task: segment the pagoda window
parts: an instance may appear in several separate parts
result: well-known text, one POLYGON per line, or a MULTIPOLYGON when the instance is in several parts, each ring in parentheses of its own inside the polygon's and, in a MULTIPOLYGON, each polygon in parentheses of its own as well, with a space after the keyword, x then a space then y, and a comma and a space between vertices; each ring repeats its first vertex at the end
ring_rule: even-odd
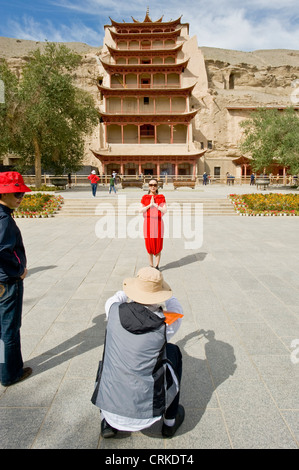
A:
POLYGON ((167 48, 171 48, 175 46, 175 41, 171 40, 166 40, 165 43, 165 47, 167 48))
POLYGON ((126 59, 124 58, 117 58, 116 63, 117 64, 119 65, 126 64, 126 59))
POLYGON ((111 87, 114 88, 122 88, 124 87, 123 76, 120 74, 113 74, 115 75, 111 75, 111 87))
POLYGON ((137 126, 132 124, 128 124, 123 127, 123 135, 124 143, 126 144, 131 143, 135 144, 138 143, 138 128, 137 126))
POLYGON ((163 60, 162 57, 154 57, 152 63, 155 64, 163 64, 163 60))
POLYGON ((135 40, 134 41, 130 41, 129 44, 129 49, 139 49, 140 47, 139 42, 135 40))
POLYGON ((117 44, 118 49, 127 49, 127 42, 123 41, 119 41, 117 44))
POLYGON ((153 137, 155 134, 155 129, 153 125, 152 125, 145 124, 140 126, 140 137, 153 137))
POLYGON ((185 97, 173 97, 172 100, 172 112, 177 112, 182 113, 186 112, 186 101, 185 97))
POLYGON ((156 99, 156 112, 159 113, 170 113, 170 100, 168 97, 160 96, 156 99))
POLYGON ((137 103, 137 99, 133 97, 125 97, 127 98, 123 98, 123 112, 126 114, 136 114, 138 111, 137 103))
POLYGON ((149 105, 150 100, 149 97, 144 97, 143 101, 144 105, 149 105))
POLYGON ((153 79, 153 84, 155 88, 164 87, 165 87, 165 75, 161 73, 156 73, 158 74, 154 74, 153 79))
POLYGON ((178 124, 173 127, 173 143, 186 143, 187 139, 187 126, 182 124, 178 124))
POLYGON ((149 76, 141 76, 140 78, 140 82, 141 88, 150 88, 151 86, 151 77, 149 76))
POLYGON ((107 142, 110 143, 120 143, 122 142, 121 133, 121 127, 117 125, 112 124, 107 126, 107 142))
POLYGON ((128 64, 132 65, 134 64, 138 64, 138 59, 135 57, 131 57, 133 58, 129 58, 128 63, 128 64))
POLYGON ((127 74, 125 78, 125 84, 130 88, 137 88, 137 75, 132 73, 128 74, 127 74))
POLYGON ((151 47, 151 42, 147 40, 146 41, 142 41, 141 44, 141 49, 150 49, 151 47))
POLYGON ((162 125, 157 126, 157 143, 169 144, 171 140, 171 126, 162 124, 162 125))
POLYGON ((168 74, 167 79, 167 86, 173 87, 175 86, 179 87, 180 85, 180 78, 179 74, 170 73, 172 74, 168 74))
POLYGON ((151 64, 151 59, 149 58, 142 58, 140 62, 142 64, 151 64))
POLYGON ((153 48, 156 49, 162 49, 163 47, 163 41, 161 41, 155 40, 153 43, 153 48))
POLYGON ((121 111, 121 99, 116 97, 110 97, 110 98, 106 100, 107 106, 107 112, 110 113, 120 113, 121 111))
POLYGON ((175 62, 175 58, 173 57, 166 57, 165 60, 165 64, 174 64, 175 62))

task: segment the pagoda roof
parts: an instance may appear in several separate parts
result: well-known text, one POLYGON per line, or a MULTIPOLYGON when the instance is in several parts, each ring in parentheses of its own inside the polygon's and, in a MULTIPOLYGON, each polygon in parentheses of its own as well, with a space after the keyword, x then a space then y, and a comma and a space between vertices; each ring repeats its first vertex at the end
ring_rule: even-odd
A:
POLYGON ((158 24, 162 24, 165 26, 174 26, 180 24, 182 15, 178 19, 169 21, 163 22, 162 21, 164 15, 156 21, 152 21, 147 11, 145 18, 142 23, 141 22, 132 17, 133 22, 134 23, 122 21, 124 22, 118 22, 114 21, 111 17, 109 17, 112 26, 117 27, 129 27, 131 28, 143 26, 147 26, 155 24, 160 25, 158 24))
POLYGON ((113 46, 106 45, 108 49, 111 56, 115 57, 140 56, 144 57, 145 56, 150 56, 148 57, 157 56, 163 56, 178 52, 182 49, 183 45, 183 43, 181 43, 171 48, 151 49, 118 49, 111 47, 113 46))
POLYGON ((105 163, 114 162, 127 162, 128 160, 145 162, 149 161, 158 160, 166 162, 176 161, 180 162, 193 161, 205 154, 206 150, 199 150, 195 148, 191 148, 186 145, 176 144, 161 145, 157 144, 138 144, 134 145, 128 144, 109 144, 109 149, 90 149, 94 155, 105 163))
POLYGON ((124 86, 119 88, 114 88, 106 87, 102 85, 98 85, 98 89, 101 91, 104 96, 123 96, 121 95, 130 96, 157 96, 162 94, 169 96, 188 96, 192 91, 196 84, 195 82, 193 85, 183 88, 170 88, 166 87, 156 88, 128 88, 124 86))
POLYGON ((180 34, 181 30, 177 29, 173 31, 148 33, 120 33, 113 31, 110 27, 109 29, 110 33, 113 39, 134 39, 132 38, 139 39, 148 39, 171 38, 178 37, 180 34))
POLYGON ((249 158, 245 156, 241 156, 236 159, 232 160, 232 162, 236 165, 249 164, 251 162, 251 158, 249 158))
POLYGON ((173 64, 113 64, 106 62, 101 59, 100 60, 104 68, 107 72, 114 73, 123 73, 124 71, 128 72, 147 72, 145 71, 154 72, 165 72, 167 71, 172 72, 181 71, 182 68, 186 68, 187 64, 188 64, 189 58, 184 61, 179 63, 173 64))
POLYGON ((177 113, 143 114, 115 114, 103 112, 99 113, 104 123, 113 124, 151 124, 155 123, 160 124, 177 124, 181 123, 183 124, 188 123, 194 118, 198 111, 199 110, 195 110, 190 112, 184 113, 177 113))

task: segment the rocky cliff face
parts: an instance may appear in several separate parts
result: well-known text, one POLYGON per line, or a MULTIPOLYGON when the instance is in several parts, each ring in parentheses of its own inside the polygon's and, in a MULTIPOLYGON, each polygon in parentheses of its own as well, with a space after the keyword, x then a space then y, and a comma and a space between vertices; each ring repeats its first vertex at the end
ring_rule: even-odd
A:
MULTIPOLYGON (((193 128, 193 134, 196 147, 207 146, 209 141, 212 148, 208 149, 205 157, 199 165, 199 172, 204 162, 227 161, 227 166, 222 171, 230 171, 231 160, 240 155, 238 145, 241 138, 240 121, 249 116, 252 107, 265 106, 289 106, 294 104, 291 98, 294 87, 299 87, 299 50, 263 50, 248 52, 203 47, 199 49, 204 56, 205 70, 208 86, 205 91, 196 86, 191 102, 199 111, 194 121, 193 128)), ((100 99, 96 83, 101 72, 98 60, 101 48, 96 48, 80 43, 63 43, 71 49, 82 55, 82 63, 75 72, 76 82, 78 86, 91 93, 98 105, 100 99)), ((0 59, 5 58, 13 71, 19 76, 24 64, 28 59, 28 52, 37 48, 44 49, 45 43, 7 38, 0 38, 0 59)), ((84 164, 89 165, 99 166, 99 162, 90 151, 90 147, 99 148, 99 129, 96 129, 93 135, 87 138, 84 160, 84 164)))

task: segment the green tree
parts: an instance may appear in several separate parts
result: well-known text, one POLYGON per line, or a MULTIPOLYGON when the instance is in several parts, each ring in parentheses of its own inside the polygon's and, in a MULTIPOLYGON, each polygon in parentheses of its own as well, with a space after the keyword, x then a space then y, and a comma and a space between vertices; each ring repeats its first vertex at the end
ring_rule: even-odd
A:
MULTIPOLYGON (((22 72, 22 77, 14 82, 16 89, 15 95, 9 97, 2 121, 6 135, 0 147, 0 153, 5 147, 21 155, 19 170, 35 165, 36 186, 41 185, 41 168, 56 174, 61 174, 67 171, 77 171, 82 164, 84 144, 84 136, 90 133, 99 120, 99 116, 93 99, 90 94, 74 86, 74 72, 81 61, 81 56, 71 51, 63 45, 48 43, 43 53, 38 49, 29 54, 29 59, 22 72), (13 118, 8 116, 7 111, 11 107, 15 110, 13 118), (13 131, 8 133, 11 119, 13 119, 13 131)), ((8 82, 8 93, 12 93, 8 82)), ((7 66, 3 65, 3 71, 7 70, 7 66)))
POLYGON ((242 152, 251 154, 252 158, 252 166, 255 171, 263 171, 264 168, 268 168, 271 164, 276 163, 288 167, 291 174, 299 174, 299 119, 298 114, 291 106, 283 111, 272 109, 263 108, 252 113, 251 117, 240 124, 244 131, 244 139, 240 146, 242 152))

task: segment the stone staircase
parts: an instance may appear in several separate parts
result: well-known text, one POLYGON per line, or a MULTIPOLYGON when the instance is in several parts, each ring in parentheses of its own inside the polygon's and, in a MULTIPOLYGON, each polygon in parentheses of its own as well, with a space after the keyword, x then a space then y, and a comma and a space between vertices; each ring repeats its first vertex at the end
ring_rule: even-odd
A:
MULTIPOLYGON (((102 215, 119 215, 119 214, 131 216, 137 215, 140 203, 136 198, 118 198, 113 195, 109 198, 100 198, 100 197, 88 199, 65 199, 62 207, 54 217, 99 217, 102 215)), ((227 199, 214 198, 182 199, 178 198, 167 199, 167 206, 169 215, 179 212, 185 215, 190 214, 200 214, 202 210, 203 216, 234 216, 238 215, 234 210, 232 203, 227 199)))

